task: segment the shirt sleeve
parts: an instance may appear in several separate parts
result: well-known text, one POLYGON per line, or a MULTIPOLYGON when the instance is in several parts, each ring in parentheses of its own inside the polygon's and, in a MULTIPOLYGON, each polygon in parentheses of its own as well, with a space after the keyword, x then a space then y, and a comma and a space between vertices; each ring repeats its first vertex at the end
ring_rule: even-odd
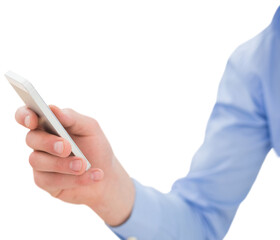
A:
MULTIPOLYGON (((172 239, 183 240, 203 240, 207 239, 214 240, 223 239, 229 228, 239 205, 246 196, 255 180, 262 164, 271 147, 266 114, 263 100, 262 85, 255 62, 257 50, 260 45, 261 36, 239 47, 233 54, 229 60, 221 82, 219 88, 217 100, 208 123, 204 142, 193 158, 190 170, 187 176, 175 182, 169 194, 163 194, 152 188, 146 187, 135 181, 136 193, 136 199, 133 211, 129 219, 122 226, 110 228, 121 238, 126 239, 130 237, 134 237, 139 240, 167 240, 172 239)), ((257 55, 258 59, 262 57, 257 55)))

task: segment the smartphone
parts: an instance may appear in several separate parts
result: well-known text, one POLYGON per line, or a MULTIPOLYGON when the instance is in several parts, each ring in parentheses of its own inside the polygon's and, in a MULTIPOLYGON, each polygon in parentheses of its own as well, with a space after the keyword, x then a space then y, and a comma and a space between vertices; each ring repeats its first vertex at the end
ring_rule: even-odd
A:
POLYGON ((28 108, 34 111, 38 115, 39 119, 39 128, 43 129, 49 133, 54 134, 63 138, 67 140, 71 145, 72 151, 71 155, 83 158, 87 161, 87 166, 86 171, 92 166, 78 147, 62 125, 56 117, 48 106, 43 100, 31 83, 27 80, 18 75, 11 71, 8 71, 5 76, 14 89, 24 102, 28 108))

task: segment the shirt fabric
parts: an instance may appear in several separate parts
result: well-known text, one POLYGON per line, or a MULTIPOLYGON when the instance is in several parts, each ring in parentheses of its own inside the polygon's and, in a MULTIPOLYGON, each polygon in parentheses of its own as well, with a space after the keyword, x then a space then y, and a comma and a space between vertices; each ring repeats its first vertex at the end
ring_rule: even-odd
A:
POLYGON ((111 227, 112 231, 123 240, 131 238, 141 240, 216 240, 223 239, 231 224, 239 205, 246 196, 255 180, 265 158, 270 149, 274 148, 277 154, 280 155, 280 7, 279 7, 270 25, 258 35, 241 46, 233 53, 228 62, 219 87, 217 99, 208 123, 204 142, 193 158, 189 172, 186 177, 176 181, 168 194, 164 194, 152 188, 144 186, 135 180, 136 197, 132 213, 128 220, 123 224, 117 227, 111 227))

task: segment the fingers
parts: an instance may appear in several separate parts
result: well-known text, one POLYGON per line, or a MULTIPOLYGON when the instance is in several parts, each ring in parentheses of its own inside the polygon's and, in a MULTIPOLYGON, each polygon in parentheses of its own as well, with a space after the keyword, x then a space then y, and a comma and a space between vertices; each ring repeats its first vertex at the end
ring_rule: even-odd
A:
POLYGON ((25 106, 23 107, 21 107, 16 111, 15 116, 16 121, 20 124, 26 127, 26 128, 33 129, 37 128, 38 124, 38 118, 36 114, 31 110, 25 106))
MULTIPOLYGON (((61 123, 71 134, 85 136, 96 134, 98 134, 101 130, 96 120, 92 118, 82 115, 71 109, 64 109, 62 110, 57 107, 53 105, 49 105, 51 109, 61 123)), ((15 114, 15 118, 18 123, 32 130, 38 128, 38 116, 31 110, 25 106, 18 109, 15 114)))
POLYGON ((66 157, 70 155, 71 151, 71 147, 70 143, 66 140, 58 136, 53 135, 41 130, 32 130, 27 134, 26 138, 26 142, 28 146, 35 150, 46 152, 53 155, 62 157, 66 157))
POLYGON ((30 165, 32 166, 34 170, 38 171, 47 172, 52 172, 66 174, 79 175, 83 174, 86 170, 87 162, 83 159, 79 158, 75 156, 71 156, 66 158, 63 158, 51 155, 50 154, 38 151, 34 151, 34 152, 30 154, 29 161, 30 165))
POLYGON ((93 168, 83 174, 78 176, 70 175, 55 173, 43 172, 34 170, 34 180, 37 186, 51 193, 51 192, 55 192, 62 189, 64 190, 67 189, 71 189, 75 188, 89 185, 99 181, 103 179, 104 175, 103 171, 97 168, 93 168))
POLYGON ((87 116, 82 115, 71 109, 60 109, 54 105, 50 105, 50 107, 52 111, 56 116, 61 123, 67 130, 69 132, 72 134, 76 135, 80 135, 84 136, 91 135, 98 133, 99 130, 100 132, 100 128, 96 120, 87 116))

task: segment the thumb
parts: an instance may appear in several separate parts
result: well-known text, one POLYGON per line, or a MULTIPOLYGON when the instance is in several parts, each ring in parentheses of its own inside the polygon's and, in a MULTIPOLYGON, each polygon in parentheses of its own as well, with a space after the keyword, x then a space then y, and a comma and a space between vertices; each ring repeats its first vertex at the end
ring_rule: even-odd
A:
POLYGON ((71 109, 61 109, 56 106, 52 105, 49 106, 49 107, 60 122, 66 129, 70 134, 77 135, 86 136, 91 135, 95 135, 98 130, 100 129, 98 124, 96 120, 87 116, 80 114, 75 111, 71 109))

